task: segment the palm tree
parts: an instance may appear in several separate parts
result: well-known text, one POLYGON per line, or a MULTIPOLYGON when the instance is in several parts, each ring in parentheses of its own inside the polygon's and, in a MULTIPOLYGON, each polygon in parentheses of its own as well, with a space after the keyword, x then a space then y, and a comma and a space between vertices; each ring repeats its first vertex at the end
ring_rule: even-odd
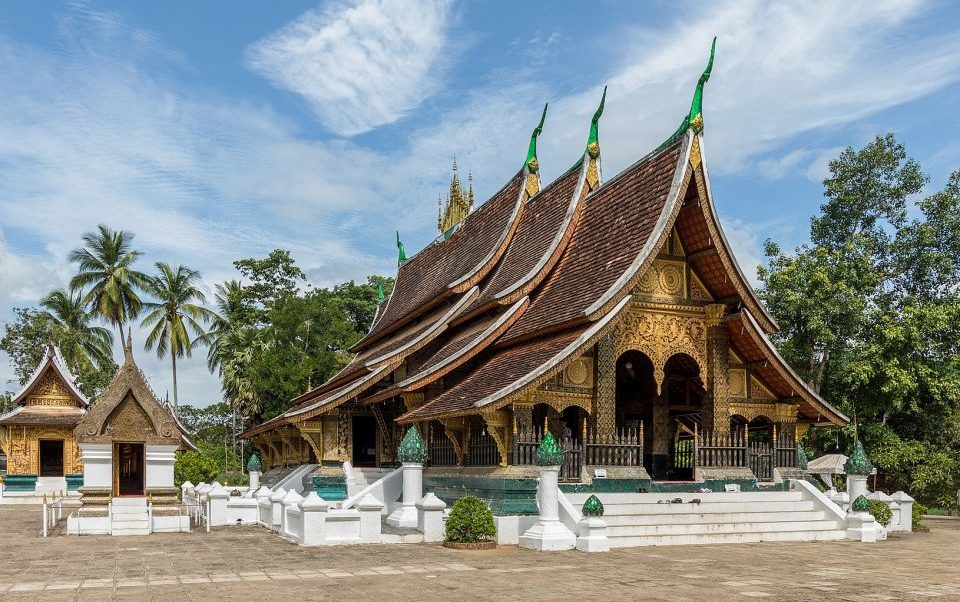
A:
POLYGON ((87 362, 98 370, 112 364, 112 351, 113 336, 109 329, 99 326, 91 326, 93 316, 86 311, 81 292, 55 289, 42 298, 40 305, 46 310, 45 314, 53 321, 58 344, 68 364, 77 373, 80 362, 87 362))
POLYGON ((192 302, 205 303, 205 296, 196 284, 200 278, 199 272, 181 265, 175 269, 163 262, 157 262, 158 275, 146 279, 144 290, 157 300, 143 303, 147 313, 140 325, 144 327, 152 327, 145 342, 145 349, 156 347, 157 356, 162 359, 169 351, 172 362, 174 410, 178 408, 178 399, 176 361, 178 357, 192 357, 192 348, 207 342, 207 334, 203 325, 209 322, 215 314, 207 308, 192 302))
POLYGON ((96 232, 89 232, 83 235, 85 246, 74 250, 69 254, 70 261, 79 265, 79 272, 70 281, 70 290, 86 290, 82 300, 84 304, 89 306, 92 314, 101 317, 111 325, 117 327, 123 341, 123 325, 140 314, 142 302, 135 291, 143 289, 149 279, 147 275, 132 268, 132 264, 140 257, 141 252, 132 249, 133 234, 124 230, 114 231, 102 223, 96 232))
POLYGON ((235 279, 215 286, 215 302, 218 310, 214 315, 211 326, 207 334, 209 347, 207 364, 211 373, 216 371, 222 376, 223 372, 222 363, 229 356, 228 339, 230 333, 236 331, 246 324, 244 317, 249 307, 245 301, 245 292, 241 283, 235 279))

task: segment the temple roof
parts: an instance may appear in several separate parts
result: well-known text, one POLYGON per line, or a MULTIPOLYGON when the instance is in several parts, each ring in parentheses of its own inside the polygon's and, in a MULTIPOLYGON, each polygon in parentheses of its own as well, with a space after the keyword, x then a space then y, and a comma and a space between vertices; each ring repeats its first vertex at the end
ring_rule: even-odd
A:
POLYGON ((89 400, 80 391, 76 384, 74 375, 70 371, 59 349, 51 343, 46 346, 44 358, 36 368, 29 379, 13 397, 13 402, 22 405, 26 404, 28 399, 43 383, 45 374, 51 372, 54 378, 64 386, 69 395, 79 407, 85 408, 89 406, 89 400))
POLYGON ((37 425, 74 427, 78 424, 87 411, 78 407, 32 406, 20 406, 0 417, 0 426, 21 425, 37 425))

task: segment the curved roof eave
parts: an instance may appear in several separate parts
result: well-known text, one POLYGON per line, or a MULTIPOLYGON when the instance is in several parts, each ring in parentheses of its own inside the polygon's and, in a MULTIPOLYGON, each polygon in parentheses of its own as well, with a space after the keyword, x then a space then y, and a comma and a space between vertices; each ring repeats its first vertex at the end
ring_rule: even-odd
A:
POLYGON ((764 323, 764 331, 768 333, 774 333, 779 331, 779 327, 764 305, 759 299, 750 282, 746 278, 733 253, 726 238, 713 201, 707 165, 702 134, 697 134, 701 158, 700 159, 707 199, 701 199, 704 216, 711 224, 712 228, 716 230, 720 241, 715 246, 720 254, 722 262, 732 268, 739 281, 739 287, 745 292, 744 301, 750 305, 751 309, 758 312, 764 323))

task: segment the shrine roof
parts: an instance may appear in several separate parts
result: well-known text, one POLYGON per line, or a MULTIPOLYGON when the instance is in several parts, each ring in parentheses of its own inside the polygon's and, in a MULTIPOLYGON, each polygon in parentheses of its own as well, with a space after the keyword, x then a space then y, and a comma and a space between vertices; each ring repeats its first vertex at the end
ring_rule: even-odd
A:
POLYGON ((0 417, 0 425, 38 425, 75 427, 86 413, 85 409, 73 407, 37 406, 20 406, 0 417))
POLYGON ((66 386, 71 396, 75 398, 77 405, 85 408, 89 406, 89 400, 80 391, 75 382, 75 378, 70 371, 58 347, 52 344, 47 344, 45 352, 45 356, 28 380, 14 396, 12 401, 17 404, 25 404, 32 391, 40 384, 41 378, 48 370, 52 370, 56 378, 66 386))

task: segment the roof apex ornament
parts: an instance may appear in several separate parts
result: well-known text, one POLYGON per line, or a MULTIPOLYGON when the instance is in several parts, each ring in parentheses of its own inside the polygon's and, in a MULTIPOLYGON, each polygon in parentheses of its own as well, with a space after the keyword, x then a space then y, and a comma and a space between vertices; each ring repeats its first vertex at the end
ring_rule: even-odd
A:
POLYGON ((545 435, 535 454, 535 460, 537 465, 542 466, 558 466, 563 464, 563 450, 560 448, 552 434, 548 431, 545 435))
MULTIPOLYGON (((128 332, 126 341, 124 343, 124 352, 125 362, 134 363, 132 351, 132 328, 128 328, 128 332)), ((122 331, 121 334, 122 337, 122 331)))
POLYGON ((465 192, 459 179, 456 159, 454 156, 452 168, 452 175, 447 200, 445 206, 438 196, 438 229, 444 240, 450 239, 456 228, 471 212, 475 198, 472 183, 472 172, 468 172, 469 190, 465 192))
POLYGON ((687 121, 688 125, 697 133, 702 132, 703 128, 702 108, 703 92, 704 87, 710 77, 712 70, 715 55, 716 43, 717 38, 714 37, 711 48, 708 64, 699 79, 696 87, 687 121))
POLYGON ((597 188, 600 182, 600 174, 598 164, 600 152, 598 137, 598 123, 604 109, 607 86, 605 86, 600 103, 591 121, 590 131, 586 148, 586 152, 589 158, 589 162, 587 170, 586 181, 591 191, 597 188))
POLYGON ((428 451, 422 438, 415 427, 411 425, 408 429, 401 443, 398 448, 397 456, 399 461, 403 463, 425 464, 429 458, 428 451))
POLYGON ((548 103, 545 103, 540 121, 538 125, 533 131, 528 148, 528 153, 524 165, 528 172, 525 186, 525 190, 530 197, 535 196, 540 190, 540 183, 538 174, 539 170, 539 163, 537 157, 537 138, 541 134, 547 111, 548 103))
POLYGON ((376 304, 380 305, 385 301, 385 297, 381 283, 377 283, 377 297, 376 304))
POLYGON ((396 231, 396 243, 398 251, 398 267, 407 261, 404 246, 400 239, 399 235, 399 231, 396 231))
POLYGON ((848 459, 844 465, 844 470, 847 475, 864 476, 869 476, 872 472, 874 468, 872 464, 866 455, 862 444, 859 439, 855 439, 852 452, 848 459))

